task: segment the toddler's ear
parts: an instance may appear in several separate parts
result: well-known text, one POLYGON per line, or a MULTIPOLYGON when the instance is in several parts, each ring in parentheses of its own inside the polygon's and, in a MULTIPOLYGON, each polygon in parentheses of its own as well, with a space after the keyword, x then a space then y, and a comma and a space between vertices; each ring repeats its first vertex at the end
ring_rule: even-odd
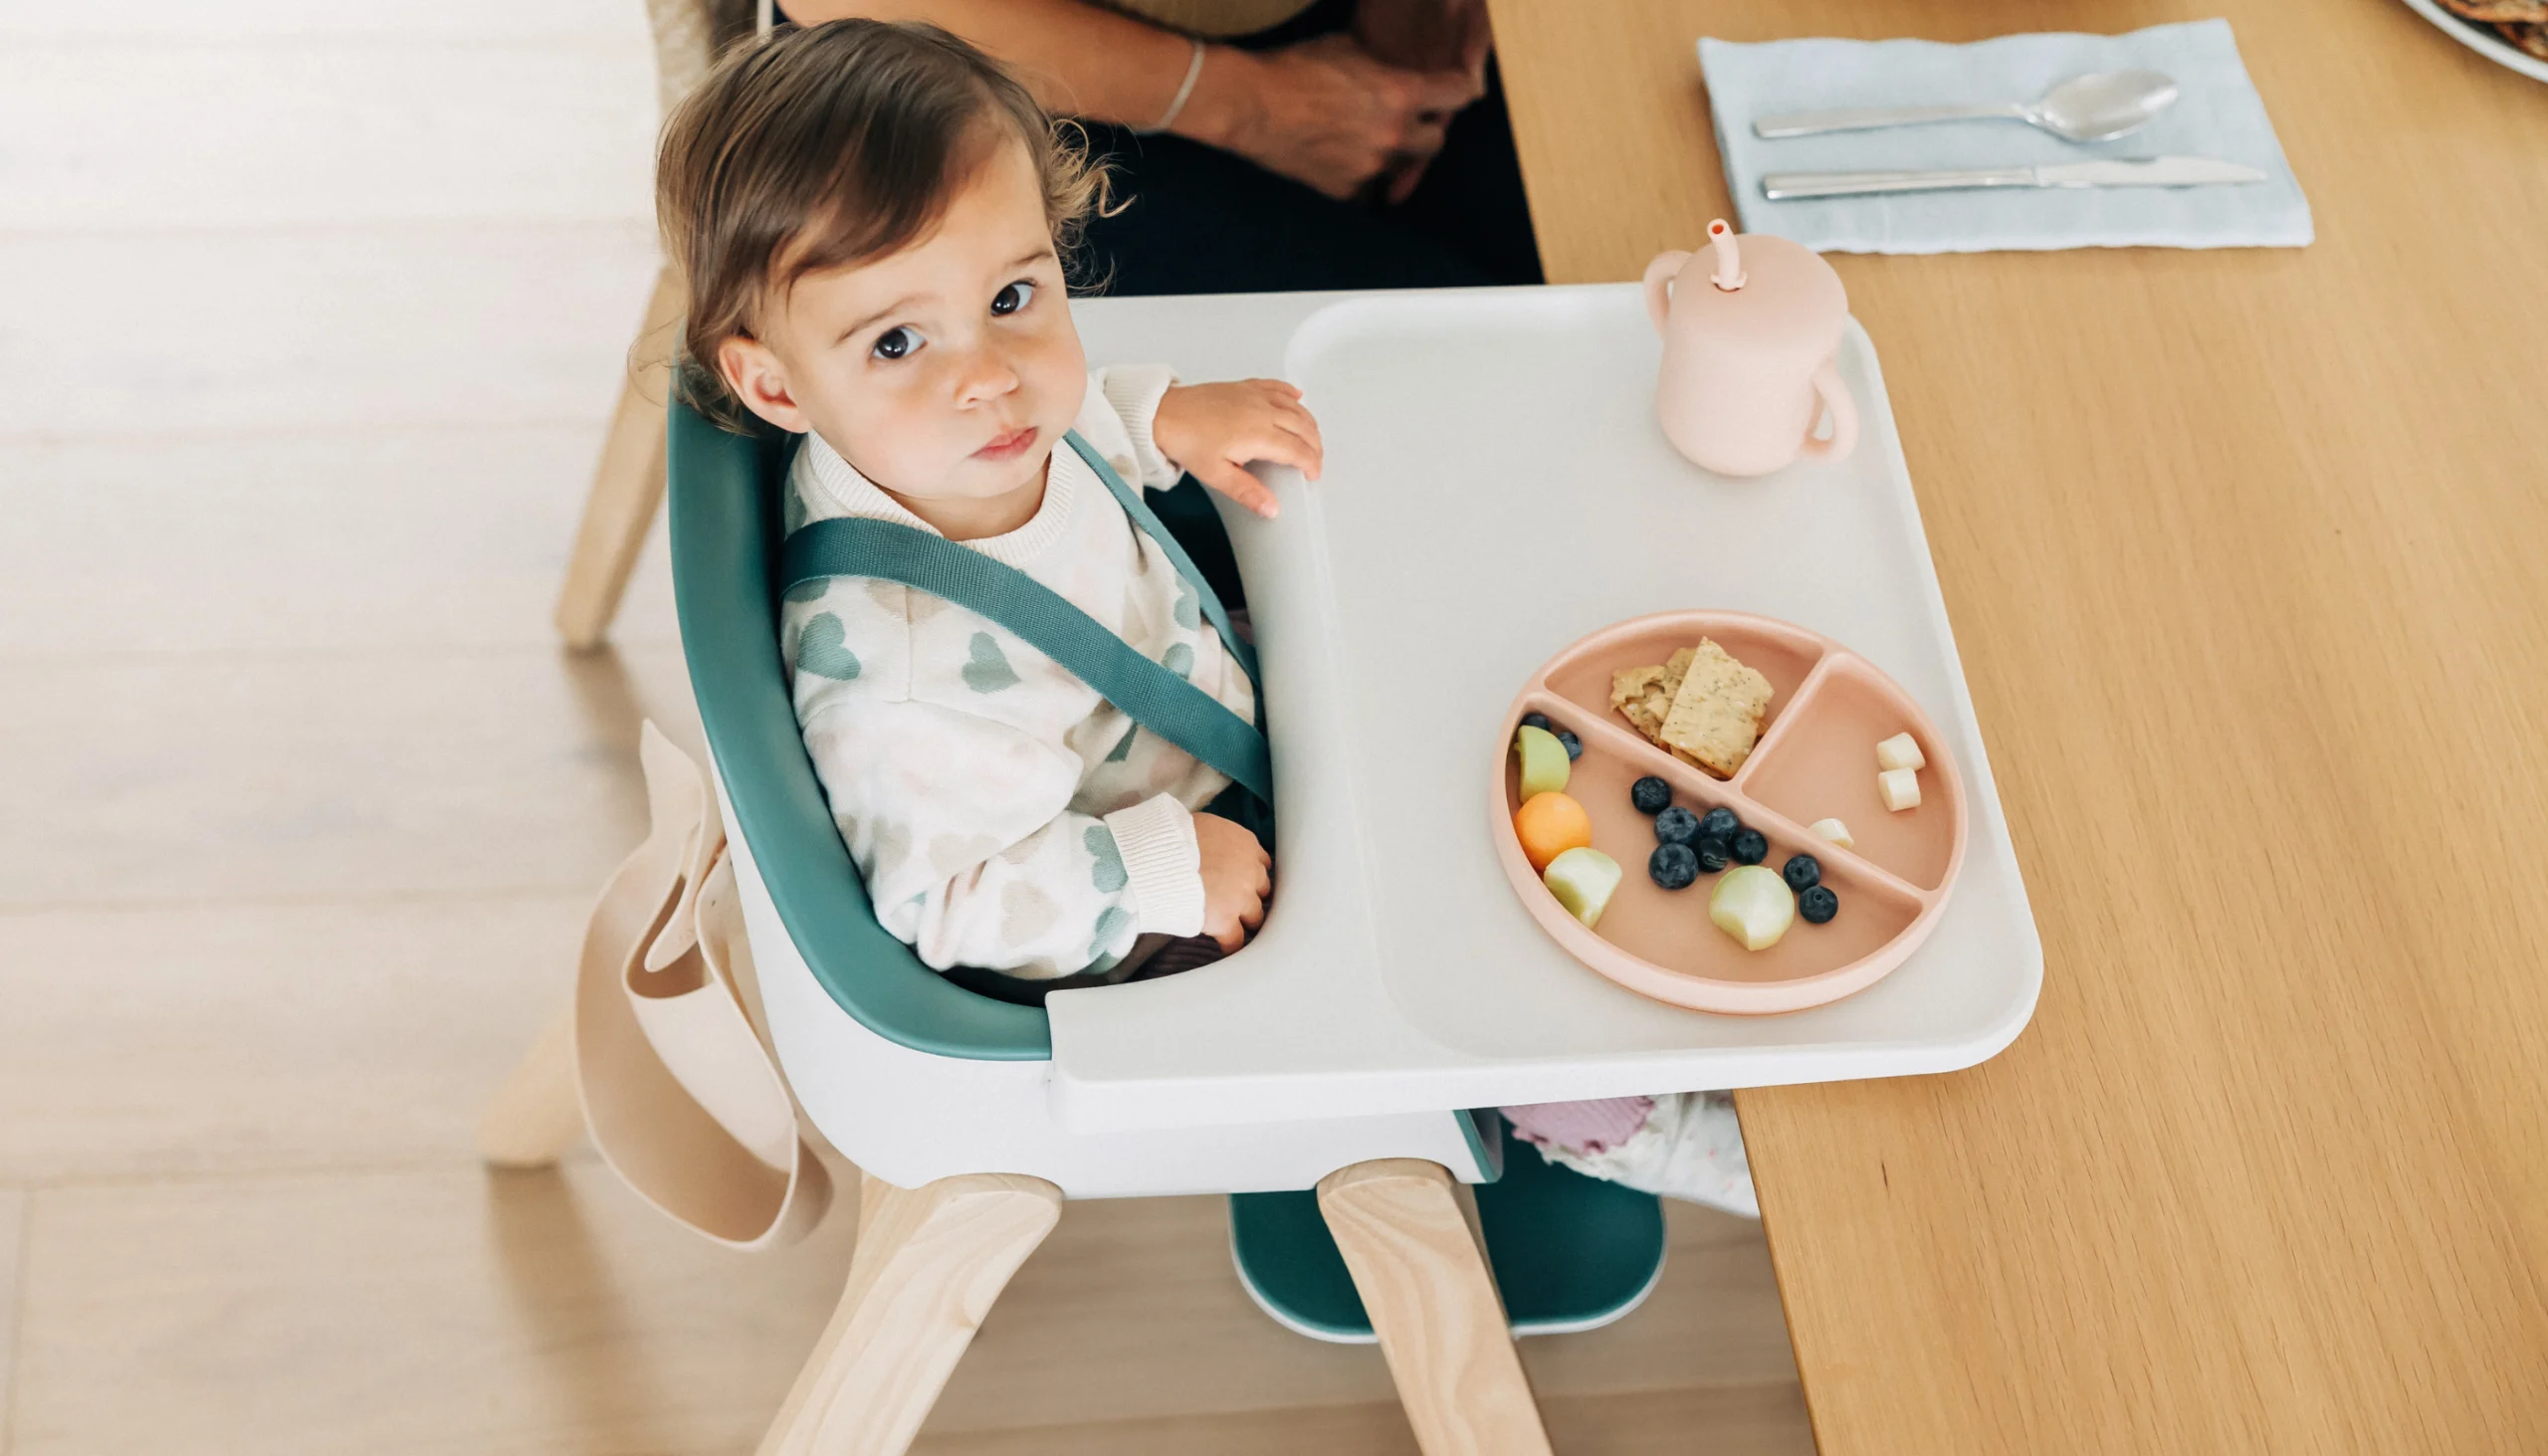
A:
POLYGON ((811 425, 793 398, 779 360, 765 344, 744 336, 729 337, 719 345, 716 363, 724 383, 752 413, 780 429, 793 433, 806 433, 811 425))

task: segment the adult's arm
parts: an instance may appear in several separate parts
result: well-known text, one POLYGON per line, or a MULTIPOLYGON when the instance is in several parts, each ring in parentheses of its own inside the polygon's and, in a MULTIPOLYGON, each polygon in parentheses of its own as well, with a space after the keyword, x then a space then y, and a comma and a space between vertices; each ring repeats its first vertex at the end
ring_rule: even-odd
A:
MULTIPOLYGON (((1149 126, 1167 111, 1190 62, 1191 47, 1185 38, 1124 15, 1072 0, 788 0, 783 9, 801 25, 855 16, 888 21, 925 21, 943 27, 996 57, 1022 81, 1049 111, 1132 126, 1149 126)), ((1200 79, 1174 130, 1193 134, 1183 119, 1206 107, 1200 79)), ((1206 70, 1221 56, 1207 56, 1206 70)))
MULTIPOLYGON (((1380 63, 1341 34, 1262 54, 1207 44, 1195 87, 1169 128, 1174 133, 1239 154, 1337 197, 1349 196, 1380 172, 1438 150, 1446 118, 1478 94, 1477 82, 1463 70, 1411 71, 1380 63)), ((1189 39, 1078 0, 787 0, 786 13, 802 25, 854 16, 935 23, 981 48, 1012 69, 1047 110, 1135 127, 1154 125, 1168 110, 1192 59, 1189 39)))

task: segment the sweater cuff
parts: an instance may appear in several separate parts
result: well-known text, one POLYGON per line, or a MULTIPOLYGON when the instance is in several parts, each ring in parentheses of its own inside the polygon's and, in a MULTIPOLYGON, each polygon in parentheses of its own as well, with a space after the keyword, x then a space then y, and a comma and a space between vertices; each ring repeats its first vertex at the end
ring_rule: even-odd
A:
POLYGON ((1199 847, 1189 811, 1172 796, 1162 794, 1103 817, 1124 863, 1139 933, 1182 936, 1201 933, 1206 900, 1199 870, 1199 847))
POLYGON ((1164 364, 1110 366, 1101 373, 1101 389, 1107 401, 1122 422, 1133 447, 1137 478, 1141 484, 1161 490, 1174 485, 1183 470, 1161 453, 1154 439, 1155 416, 1165 393, 1177 382, 1172 369, 1164 364))

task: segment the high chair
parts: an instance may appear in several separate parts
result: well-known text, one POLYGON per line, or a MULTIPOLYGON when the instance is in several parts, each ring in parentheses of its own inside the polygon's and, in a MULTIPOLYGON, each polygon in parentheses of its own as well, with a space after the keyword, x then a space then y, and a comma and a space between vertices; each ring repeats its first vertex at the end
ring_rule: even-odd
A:
MULTIPOLYGON (((1071 1197, 1229 1192, 1239 1276, 1268 1314, 1306 1335, 1380 1343, 1422 1448, 1432 1453, 1547 1449, 1509 1334, 1587 1328, 1632 1308, 1660 1267, 1662 1225, 1653 1199, 1506 1153, 1494 1120, 1450 1109, 1952 1070, 1991 1057, 2024 1026, 2041 980, 2041 951, 1945 622, 1872 347, 1852 325, 1840 369, 1864 406, 1859 451, 1783 498, 1697 480, 1650 427, 1654 343, 1634 285, 1548 289, 1073 302, 1090 358, 1170 358, 1196 379, 1283 375, 1310 391, 1329 441, 1328 474, 1315 485, 1278 473, 1279 523, 1215 513, 1245 581, 1266 688, 1281 835, 1281 889, 1256 939, 1219 963, 1160 980, 1055 992, 1041 1009, 977 997, 928 970, 875 923, 803 749, 781 674, 775 605, 783 443, 730 435, 678 406, 670 420, 671 529, 682 636, 713 763, 727 850, 717 861, 733 910, 786 1097, 862 1170, 861 1238, 843 1303, 762 1450, 900 1450, 989 1306, 1071 1197), (1928 703, 1973 783, 1973 842, 1955 905, 1917 954, 1878 984, 1835 1003, 1774 1017, 1706 1016, 1628 993, 1571 959, 1499 881, 1485 830, 1488 724, 1520 681, 1583 627, 1685 603, 1694 586, 1675 552, 1618 555, 1613 540, 1703 540, 1733 523, 1756 549, 1711 562, 1720 601, 1774 601, 1797 580, 1829 583, 1819 608, 1834 633, 1869 645, 1928 703), (1804 532, 1777 531, 1744 515, 1818 496, 1852 504, 1804 532), (1617 531, 1551 531, 1548 482, 1617 531), (1404 724, 1407 663, 1457 711, 1404 724), (1568 587, 1559 601, 1493 589, 1530 573, 1568 587), (1481 362, 1478 339, 1521 339, 1481 362)), ((493 1161, 537 1162, 573 1136, 576 1035, 552 1033, 499 1100, 487 1145, 493 1161)), ((789 1123, 749 1150, 676 1097, 652 1111, 725 1148, 739 1181, 788 1190, 728 1241, 751 1245, 789 1232, 787 1198, 816 1178, 789 1123)), ((651 873, 681 884, 680 845, 657 835, 651 873)), ((667 922, 658 898, 621 912, 636 937, 667 922)))
MULTIPOLYGON (((1660 1275, 1664 1226, 1654 1197, 1555 1168, 1505 1139, 1495 1114, 1445 1111, 1109 1132, 1072 1131, 1054 1118, 1047 1011, 976 996, 932 971, 876 923, 803 748, 781 669, 772 575, 788 442, 730 435, 678 403, 670 413, 671 526, 683 638, 707 738, 762 1026, 806 1115, 860 1171, 860 1238, 842 1303, 763 1443, 762 1452, 899 1452, 909 1441, 997 1292, 1054 1224, 1063 1198, 1232 1193, 1233 1252, 1244 1287, 1273 1318, 1314 1339, 1380 1342, 1426 1452, 1543 1452, 1549 1448, 1510 1337, 1594 1328, 1632 1310, 1660 1275)), ((573 1136, 571 1037, 551 1034, 497 1103, 486 1140, 491 1161, 543 1162, 573 1136)), ((761 1152, 762 1168, 733 1155, 737 1175, 768 1182, 784 1155, 761 1152)))

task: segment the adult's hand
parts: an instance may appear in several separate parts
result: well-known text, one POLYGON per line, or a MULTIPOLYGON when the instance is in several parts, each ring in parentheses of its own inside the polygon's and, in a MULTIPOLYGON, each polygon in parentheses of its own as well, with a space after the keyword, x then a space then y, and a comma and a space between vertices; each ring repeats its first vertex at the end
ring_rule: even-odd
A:
MULTIPOLYGON (((1388 65, 1416 71, 1458 71, 1469 78, 1479 94, 1483 94, 1486 65, 1493 41, 1486 0, 1359 0, 1351 32, 1367 53, 1388 65)), ((1393 160, 1380 186, 1391 203, 1404 201, 1414 190, 1432 159, 1430 151, 1393 160)))
POLYGON ((1394 68, 1374 59, 1346 34, 1321 37, 1270 52, 1248 53, 1215 48, 1210 57, 1223 76, 1202 78, 1217 93, 1197 114, 1215 119, 1197 136, 1340 199, 1353 196, 1385 170, 1399 178, 1411 165, 1415 171, 1440 148, 1450 115, 1482 94, 1482 82, 1460 70, 1421 72, 1394 68))
POLYGON ((1351 32, 1367 53, 1386 64, 1415 71, 1463 71, 1482 89, 1487 56, 1491 48, 1491 28, 1485 0, 1358 0, 1351 32))

